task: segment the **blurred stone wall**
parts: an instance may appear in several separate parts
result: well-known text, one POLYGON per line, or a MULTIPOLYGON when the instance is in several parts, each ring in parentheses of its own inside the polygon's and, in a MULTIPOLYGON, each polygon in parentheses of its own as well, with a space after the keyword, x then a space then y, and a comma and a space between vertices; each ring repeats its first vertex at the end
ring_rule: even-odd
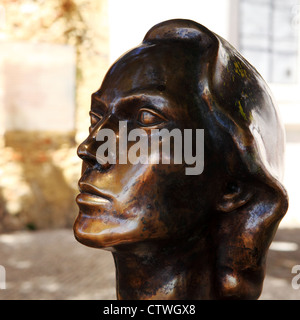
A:
POLYGON ((77 207, 75 200, 77 192, 77 182, 80 176, 81 161, 76 154, 77 145, 88 134, 90 99, 90 94, 98 89, 109 65, 108 13, 107 0, 97 0, 93 1, 81 0, 2 0, 0 4, 0 43, 15 42, 58 44, 73 46, 76 56, 76 90, 74 90, 74 130, 58 131, 26 128, 26 131, 18 130, 5 130, 5 116, 2 109, 0 113, 2 139, 0 146, 0 232, 26 228, 33 229, 67 227, 71 227, 77 214, 77 207))

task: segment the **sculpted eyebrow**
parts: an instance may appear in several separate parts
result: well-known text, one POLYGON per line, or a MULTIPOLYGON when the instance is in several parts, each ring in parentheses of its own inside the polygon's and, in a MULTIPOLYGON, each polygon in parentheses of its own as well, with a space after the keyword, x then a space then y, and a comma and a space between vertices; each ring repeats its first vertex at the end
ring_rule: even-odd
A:
POLYGON ((142 91, 146 92, 146 91, 159 93, 160 92, 164 92, 166 89, 165 81, 163 81, 161 82, 153 83, 137 87, 138 88, 134 88, 128 91, 127 92, 128 95, 133 95, 136 93, 142 92, 142 91))
POLYGON ((118 107, 123 106, 125 107, 134 104, 140 109, 141 108, 147 108, 152 109, 165 116, 164 114, 164 110, 163 101, 160 99, 156 99, 156 97, 155 96, 141 95, 134 95, 132 96, 126 97, 119 101, 117 105, 118 107))
POLYGON ((98 111, 97 110, 104 112, 102 111, 104 111, 108 109, 107 105, 102 101, 100 97, 99 98, 96 94, 92 94, 91 99, 91 109, 98 111))

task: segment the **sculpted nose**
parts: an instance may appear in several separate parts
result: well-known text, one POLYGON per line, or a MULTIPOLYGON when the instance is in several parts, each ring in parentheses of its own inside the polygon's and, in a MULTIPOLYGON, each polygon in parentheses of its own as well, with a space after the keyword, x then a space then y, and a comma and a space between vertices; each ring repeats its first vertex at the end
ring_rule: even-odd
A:
POLYGON ((98 125, 91 131, 89 135, 78 147, 77 151, 77 155, 82 159, 84 163, 90 167, 93 167, 102 171, 107 170, 111 167, 111 164, 107 162, 107 163, 102 159, 100 159, 98 153, 97 155, 97 151, 100 146, 103 142, 99 141, 97 141, 97 135, 99 134, 100 130, 104 128, 108 128, 107 121, 108 123, 108 119, 102 123, 98 125))
POLYGON ((94 146, 95 144, 93 140, 95 140, 89 136, 89 137, 80 144, 77 150, 77 155, 86 163, 91 166, 93 166, 97 163, 95 147, 94 146))

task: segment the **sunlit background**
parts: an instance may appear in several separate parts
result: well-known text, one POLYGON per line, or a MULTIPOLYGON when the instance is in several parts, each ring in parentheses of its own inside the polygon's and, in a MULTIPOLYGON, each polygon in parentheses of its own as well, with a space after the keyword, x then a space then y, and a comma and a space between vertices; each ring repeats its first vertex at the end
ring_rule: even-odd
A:
POLYGON ((298 193, 300 178, 300 86, 300 43, 299 39, 300 1, 296 0, 98 0, 0 0, 0 264, 6 269, 6 289, 0 290, 0 298, 9 299, 115 299, 114 268, 110 253, 84 247, 74 240, 71 228, 77 213, 77 207, 74 200, 77 193, 77 182, 80 175, 80 160, 76 155, 76 146, 88 135, 90 95, 99 88, 109 66, 122 54, 140 43, 148 30, 155 24, 167 19, 178 18, 191 19, 204 25, 230 42, 254 65, 268 83, 278 104, 286 130, 286 164, 285 185, 290 195, 290 208, 280 227, 269 253, 267 275, 261 299, 300 299, 300 291, 292 287, 291 282, 295 274, 291 273, 292 267, 300 264, 300 205, 298 193))

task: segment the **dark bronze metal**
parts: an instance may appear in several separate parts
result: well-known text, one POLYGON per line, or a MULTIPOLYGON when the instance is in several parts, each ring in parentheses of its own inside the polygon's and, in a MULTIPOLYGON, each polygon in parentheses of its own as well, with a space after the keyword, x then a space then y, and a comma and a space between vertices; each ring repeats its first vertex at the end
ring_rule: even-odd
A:
POLYGON ((76 199, 80 210, 74 226, 75 237, 80 242, 88 246, 110 250, 116 263, 117 299, 258 299, 262 289, 267 252, 278 226, 288 207, 287 194, 282 184, 284 145, 284 131, 269 89, 260 75, 228 42, 196 22, 178 19, 163 22, 150 29, 141 44, 124 55, 110 68, 99 90, 92 95, 90 135, 78 148, 78 155, 83 161, 82 177, 79 182, 80 193, 76 199), (150 128, 204 129, 204 172, 199 175, 185 175, 185 164, 111 164, 100 165, 96 159, 96 151, 101 143, 95 139, 100 129, 110 128, 118 135, 119 121, 127 121, 128 130, 143 127, 151 135, 150 128), (146 114, 146 125, 140 121, 140 108, 154 111, 150 116, 146 114))

